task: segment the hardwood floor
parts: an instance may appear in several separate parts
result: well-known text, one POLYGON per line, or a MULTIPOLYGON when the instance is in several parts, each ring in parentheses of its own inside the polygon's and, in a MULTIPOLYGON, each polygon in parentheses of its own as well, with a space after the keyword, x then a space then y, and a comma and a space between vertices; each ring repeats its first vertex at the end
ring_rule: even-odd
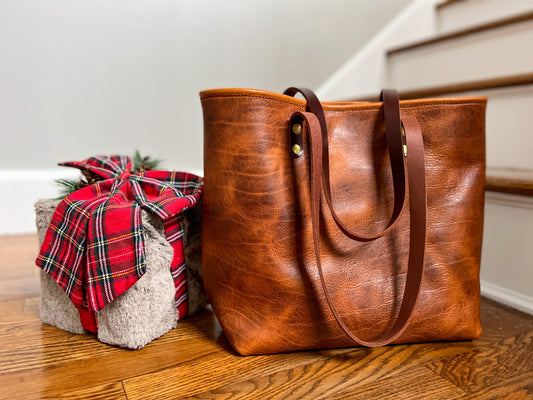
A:
POLYGON ((302 352, 267 356, 241 357, 232 352, 211 310, 179 323, 177 328, 138 351, 125 350, 100 343, 90 335, 74 335, 42 323, 39 319, 39 292, 38 269, 34 265, 37 248, 36 236, 0 237, 0 399, 177 399, 184 398, 217 399, 249 398, 256 399, 464 399, 533 399, 533 317, 485 299, 482 303, 483 336, 474 342, 464 342, 404 345, 373 349, 358 348, 302 352))

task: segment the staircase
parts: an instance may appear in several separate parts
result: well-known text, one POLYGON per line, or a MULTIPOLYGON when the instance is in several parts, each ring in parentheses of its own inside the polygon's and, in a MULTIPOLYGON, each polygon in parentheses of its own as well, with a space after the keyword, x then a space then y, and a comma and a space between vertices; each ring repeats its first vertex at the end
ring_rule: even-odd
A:
POLYGON ((462 96, 479 95, 488 97, 486 134, 487 164, 485 227, 481 272, 482 294, 488 297, 533 314, 533 131, 533 0, 448 0, 436 4, 433 11, 435 19, 435 33, 428 37, 386 49, 383 87, 393 87, 399 90, 401 99, 443 96, 462 96))

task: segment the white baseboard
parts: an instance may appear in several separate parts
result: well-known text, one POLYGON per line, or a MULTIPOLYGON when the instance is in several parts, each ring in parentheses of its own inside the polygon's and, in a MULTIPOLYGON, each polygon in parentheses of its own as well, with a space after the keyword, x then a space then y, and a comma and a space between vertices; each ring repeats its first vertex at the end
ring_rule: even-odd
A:
POLYGON ((519 310, 533 315, 533 297, 528 296, 492 283, 481 280, 481 294, 486 297, 519 310))
MULTIPOLYGON (((76 169, 70 168, 57 168, 48 170, 34 169, 0 170, 0 186, 2 189, 2 196, 0 196, 0 235, 8 235, 32 233, 36 233, 34 205, 37 200, 43 198, 55 198, 59 196, 58 188, 55 179, 66 178, 75 179, 80 176, 80 172, 76 169)), ((190 171, 194 173, 202 177, 201 171, 190 171)))
POLYGON ((37 200, 41 198, 54 198, 59 196, 59 192, 54 181, 61 178, 75 178, 79 176, 79 171, 68 168, 58 168, 51 170, 22 169, 20 170, 0 170, 0 184, 3 194, 0 198, 0 235, 19 234, 32 233, 36 232, 34 205, 37 200))

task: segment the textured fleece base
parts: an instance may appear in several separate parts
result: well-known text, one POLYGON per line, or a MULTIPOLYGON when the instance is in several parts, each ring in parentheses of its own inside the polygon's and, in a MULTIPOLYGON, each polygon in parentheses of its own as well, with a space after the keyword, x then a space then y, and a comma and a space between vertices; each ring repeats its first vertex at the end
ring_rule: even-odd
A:
POLYGON ((201 260, 202 260, 201 249, 202 204, 201 200, 198 204, 184 212, 184 217, 182 221, 184 229, 184 248, 185 252, 186 274, 188 297, 188 309, 187 316, 192 316, 204 310, 209 303, 204 288, 201 260))
MULTIPOLYGON (((175 291, 174 282, 170 272, 170 266, 173 255, 173 250, 166 240, 162 222, 156 217, 142 211, 147 269, 146 273, 127 291, 121 295, 98 313, 98 339, 105 343, 132 349, 139 349, 177 326, 178 315, 174 302, 175 291)), ((187 275, 189 310, 188 315, 201 311, 207 303, 201 278, 200 228, 201 216, 201 207, 197 205, 187 212, 184 223, 187 240, 185 244, 185 255, 188 268, 187 275)), ((77 310, 62 288, 45 272, 41 270, 41 305, 40 314, 43 322, 77 334, 84 333, 77 310)), ((39 200, 35 206, 39 242, 42 244, 48 226, 59 201, 55 200, 39 200)))

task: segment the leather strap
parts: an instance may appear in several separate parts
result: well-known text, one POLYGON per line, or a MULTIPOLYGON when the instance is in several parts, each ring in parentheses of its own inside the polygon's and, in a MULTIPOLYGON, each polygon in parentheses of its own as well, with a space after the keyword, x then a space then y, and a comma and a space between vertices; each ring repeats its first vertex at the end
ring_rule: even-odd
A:
POLYGON ((311 195, 311 207, 314 249, 316 261, 322 287, 324 291, 328 305, 338 324, 348 337, 356 343, 364 346, 375 347, 386 345, 397 339, 405 330, 412 316, 419 293, 423 274, 426 233, 426 197, 425 174, 424 151, 422 135, 418 122, 413 117, 406 117, 402 119, 405 130, 408 147, 407 163, 409 196, 410 224, 410 237, 408 267, 402 302, 398 315, 392 327, 378 339, 370 341, 364 340, 355 335, 346 325, 334 304, 325 280, 320 258, 320 220, 321 198, 321 178, 323 170, 323 130, 321 136, 321 125, 317 116, 310 112, 298 112, 292 115, 300 115, 308 124, 311 171, 310 177, 311 195))
POLYGON ((285 90, 284 94, 291 96, 301 93, 307 101, 306 110, 314 114, 319 119, 322 135, 322 176, 326 201, 333 217, 338 227, 344 234, 352 239, 362 241, 370 241, 381 237, 394 229, 404 209, 405 199, 406 173, 403 160, 403 148, 400 119, 399 95, 397 91, 391 89, 382 91, 381 96, 383 100, 387 141, 390 161, 393 178, 394 194, 394 205, 392 215, 386 227, 383 231, 371 234, 365 233, 358 233, 351 230, 341 221, 334 209, 331 191, 329 164, 328 135, 324 112, 321 104, 314 92, 306 88, 291 87, 285 90))

